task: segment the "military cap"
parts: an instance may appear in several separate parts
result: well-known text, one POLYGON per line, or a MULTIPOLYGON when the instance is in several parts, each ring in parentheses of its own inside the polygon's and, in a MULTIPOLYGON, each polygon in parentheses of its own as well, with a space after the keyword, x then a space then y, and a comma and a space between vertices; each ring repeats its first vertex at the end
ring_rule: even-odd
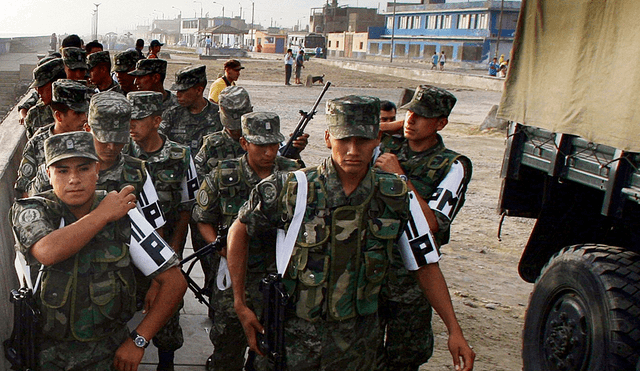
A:
POLYGON ((220 118, 223 125, 230 130, 238 130, 242 129, 241 120, 242 115, 252 112, 253 108, 251 104, 248 92, 243 88, 239 86, 229 86, 222 90, 219 96, 219 100, 220 118))
POLYGON ((155 40, 152 40, 149 46, 152 47, 158 46, 162 46, 165 44, 158 42, 160 41, 153 39, 155 40))
POLYGON ((159 73, 165 75, 167 66, 167 61, 162 59, 153 58, 151 59, 144 59, 138 60, 136 65, 136 69, 128 73, 131 75, 137 76, 141 76, 150 74, 155 73, 159 73))
POLYGON ((80 48, 74 47, 67 47, 62 50, 64 64, 68 68, 72 70, 79 69, 88 69, 86 61, 86 51, 80 48))
POLYGON ((64 104, 74 111, 79 112, 87 112, 89 109, 89 99, 87 87, 79 82, 67 79, 62 79, 54 82, 52 86, 52 102, 64 104))
POLYGON ((30 87, 34 88, 41 87, 48 83, 52 81, 60 74, 64 72, 64 64, 62 58, 56 58, 37 67, 33 72, 34 80, 30 87))
POLYGON ((91 69, 101 63, 108 63, 110 67, 111 63, 110 55, 108 51, 98 51, 100 52, 95 52, 91 54, 87 57, 87 61, 88 69, 91 69))
POLYGON ((231 60, 227 60, 224 64, 224 68, 229 68, 235 70, 240 70, 245 68, 241 66, 241 62, 237 60, 233 59, 229 59, 231 60))
POLYGON ((130 135, 130 124, 132 107, 130 102, 121 94, 113 91, 104 91, 96 94, 91 98, 88 119, 88 123, 95 138, 102 143, 128 143, 130 135))
POLYGON ((264 144, 272 144, 282 142, 285 138, 280 132, 280 121, 277 114, 270 112, 253 112, 242 115, 241 119, 242 123, 242 135, 249 143, 261 145, 264 144))
POLYGON ((380 102, 378 98, 366 96, 361 96, 351 95, 340 98, 333 99, 327 102, 326 107, 326 112, 329 132, 334 138, 341 139, 351 137, 361 137, 371 139, 378 138, 379 126, 380 102))
POLYGON ((426 118, 444 117, 448 117, 457 100, 454 95, 444 89, 428 85, 420 85, 416 90, 412 99, 408 104, 400 107, 402 109, 406 109, 426 118))
POLYGON ((126 72, 131 70, 136 67, 136 63, 140 58, 138 52, 134 50, 128 50, 122 52, 116 53, 114 59, 114 65, 112 70, 115 72, 126 72))
POLYGON ((180 91, 186 90, 196 85, 196 84, 204 82, 206 84, 207 80, 206 73, 206 66, 201 65, 199 66, 192 66, 186 67, 176 72, 175 77, 175 83, 172 85, 171 90, 180 91))
POLYGON ((37 66, 40 66, 52 60, 57 58, 61 58, 62 57, 57 57, 53 55, 49 55, 43 58, 38 61, 37 66))
POLYGON ((50 136, 44 141, 44 146, 46 165, 48 167, 58 161, 70 158, 82 157, 91 159, 95 161, 99 161, 94 145, 93 138, 90 133, 83 131, 74 131, 50 136))
POLYGON ((138 120, 143 119, 157 112, 162 112, 163 94, 159 92, 147 91, 137 91, 135 92, 131 92, 127 94, 127 98, 132 104, 131 120, 138 120))

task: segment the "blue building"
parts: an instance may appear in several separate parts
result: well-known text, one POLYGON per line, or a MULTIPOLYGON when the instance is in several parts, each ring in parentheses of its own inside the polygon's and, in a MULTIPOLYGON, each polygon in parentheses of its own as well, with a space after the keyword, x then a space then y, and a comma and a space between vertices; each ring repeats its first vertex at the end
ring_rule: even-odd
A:
POLYGON ((429 60, 434 53, 441 54, 444 50, 447 61, 464 62, 488 62, 495 54, 498 47, 497 55, 504 54, 508 59, 513 43, 513 38, 522 1, 490 0, 486 1, 436 0, 423 0, 419 3, 395 3, 395 13, 393 3, 388 3, 385 15, 385 29, 379 39, 368 39, 368 56, 389 57, 393 44, 394 58, 410 60, 422 59, 429 60))

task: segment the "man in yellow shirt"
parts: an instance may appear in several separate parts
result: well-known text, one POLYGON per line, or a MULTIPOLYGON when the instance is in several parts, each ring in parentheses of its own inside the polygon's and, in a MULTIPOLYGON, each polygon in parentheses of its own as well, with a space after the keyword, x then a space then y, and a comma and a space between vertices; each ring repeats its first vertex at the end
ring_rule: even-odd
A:
POLYGON ((240 61, 233 59, 229 59, 224 64, 224 75, 213 82, 210 91, 208 98, 211 102, 218 104, 218 97, 221 91, 225 88, 229 86, 236 85, 235 83, 238 79, 240 75, 240 71, 245 68, 242 67, 240 61))

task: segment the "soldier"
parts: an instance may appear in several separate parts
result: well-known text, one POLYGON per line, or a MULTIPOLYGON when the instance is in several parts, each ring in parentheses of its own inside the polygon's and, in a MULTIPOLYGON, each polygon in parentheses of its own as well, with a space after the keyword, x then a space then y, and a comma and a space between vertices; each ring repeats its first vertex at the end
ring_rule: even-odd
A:
POLYGON ((28 138, 31 138, 39 128, 54 122, 53 112, 50 107, 52 92, 52 85, 55 80, 66 78, 62 59, 57 58, 45 63, 35 69, 33 73, 34 81, 30 86, 35 88, 40 98, 35 106, 31 107, 28 111, 25 120, 25 126, 28 138))
MULTIPOLYGON (((450 224, 464 202, 467 185, 471 177, 472 165, 468 158, 446 148, 438 132, 446 126, 451 111, 457 100, 449 91, 432 86, 421 85, 416 90, 412 101, 400 108, 408 109, 404 123, 404 137, 399 138, 388 135, 383 136, 380 148, 382 153, 375 162, 376 167, 403 177, 419 202, 438 245, 442 246, 449 242, 450 224)), ((431 325, 432 310, 429 302, 423 296, 420 288, 411 275, 398 260, 400 256, 396 254, 390 268, 393 273, 389 275, 386 299, 381 308, 381 326, 386 329, 386 342, 381 345, 379 369, 384 370, 418 370, 419 366, 428 361, 433 352, 433 333, 431 325)), ((425 266, 432 280, 438 280, 442 288, 446 290, 446 283, 438 266, 439 254, 425 266)))
POLYGON ((103 51, 104 49, 103 45, 96 40, 94 40, 86 44, 84 48, 87 54, 87 59, 88 59, 90 55, 94 53, 103 51))
MULTIPOLYGON (((284 138, 280 131, 279 117, 275 113, 261 112, 243 114, 242 119, 242 137, 238 140, 246 153, 240 158, 221 161, 217 167, 207 175, 198 193, 197 203, 193 211, 193 218, 198 224, 198 228, 207 243, 216 241, 219 226, 230 226, 235 219, 241 205, 248 199, 251 189, 263 179, 276 172, 285 172, 301 168, 301 162, 277 156, 279 144, 284 138)), ((242 370, 247 343, 241 325, 233 308, 233 292, 215 287, 212 291, 211 301, 215 312, 215 319, 210 332, 210 338, 214 347, 214 352, 207 362, 207 370, 242 370)), ((262 307, 261 296, 258 289, 259 281, 269 272, 274 272, 275 257, 270 251, 270 246, 275 244, 275 233, 271 231, 249 241, 251 259, 246 285, 248 306, 259 312, 262 307)), ((225 256, 224 249, 220 255, 225 256)))
MULTIPOLYGON (((29 109, 37 104, 40 97, 36 90, 34 90, 29 97, 22 104, 18 105, 18 110, 20 114, 20 123, 24 124, 25 119, 29 109)), ((61 58, 61 55, 56 52, 43 58, 38 62, 37 66, 40 66, 45 63, 57 58, 61 58)))
POLYGON ((160 127, 160 132, 164 134, 171 140, 189 146, 192 152, 196 154, 202 145, 202 140, 204 136, 218 131, 222 129, 217 105, 211 103, 202 96, 207 83, 206 67, 202 65, 186 67, 176 72, 175 81, 172 87, 176 94, 179 105, 170 108, 163 115, 163 120, 160 127))
POLYGON ((237 81, 240 75, 240 72, 243 68, 239 60, 231 59, 224 62, 224 75, 216 80, 212 83, 208 97, 209 100, 217 104, 219 101, 218 97, 221 91, 225 88, 230 86, 235 85, 235 81, 237 81))
POLYGON ((166 222, 151 178, 148 174, 144 161, 138 159, 122 153, 122 149, 130 140, 131 103, 121 94, 113 92, 100 92, 91 97, 88 120, 88 125, 94 137, 94 144, 98 157, 100 168, 97 188, 104 191, 120 190, 127 185, 133 185, 138 202, 137 206, 150 224, 156 229, 162 227, 166 222))
POLYGON ((42 331, 38 340, 40 370, 135 370, 143 356, 148 341, 171 315, 187 287, 185 280, 177 266, 178 260, 169 247, 145 250, 141 243, 135 247, 137 254, 131 254, 128 245, 132 235, 131 221, 127 215, 128 211, 136 206, 132 186, 109 193, 96 190, 95 182, 98 176, 98 160, 90 134, 83 131, 53 135, 45 141, 46 163, 53 189, 36 197, 17 200, 13 207, 10 216, 17 242, 17 247, 32 267, 43 265, 40 290, 35 297, 42 315, 42 331), (135 311, 133 265, 143 267, 160 287, 149 312, 132 333, 128 334, 127 322, 135 311), (144 264, 141 256, 155 264, 144 264))
POLYGON ((111 67, 111 59, 108 51, 99 51, 89 54, 87 64, 90 77, 90 81, 100 92, 105 91, 112 91, 124 94, 124 92, 118 83, 113 80, 110 73, 111 67))
POLYGON ((49 187, 37 186, 33 188, 28 185, 36 176, 37 171, 46 173, 45 160, 44 141, 52 135, 75 131, 81 131, 87 122, 87 113, 89 105, 89 100, 86 86, 71 80, 64 79, 53 82, 53 93, 51 99, 51 107, 53 111, 54 123, 44 127, 28 141, 24 148, 15 188, 22 197, 26 197, 28 192, 31 197, 35 193, 49 189, 49 187))
MULTIPOLYGON (((292 298, 284 321, 287 369, 344 370, 369 370, 374 368, 378 343, 383 336, 378 325, 377 313, 380 289, 386 276, 393 246, 403 230, 409 213, 406 183, 396 176, 370 167, 370 159, 379 142, 379 100, 371 97, 348 96, 327 102, 328 129, 325 133, 325 141, 332 155, 319 166, 304 169, 302 174, 279 174, 258 183, 229 231, 227 256, 234 294, 234 306, 243 325, 251 349, 258 352, 255 333, 264 331, 253 311, 246 305, 245 282, 248 249, 246 243, 251 238, 274 228, 288 229, 294 224, 293 238, 293 252, 276 258, 291 258, 285 268, 277 267, 284 273, 283 282, 292 298), (306 179, 306 206, 299 213, 295 213, 298 179, 306 179), (302 216, 301 231, 297 231, 292 218, 302 216)), ((420 268, 416 273, 416 278, 433 304, 449 330, 449 346, 456 368, 472 369, 475 355, 466 342, 454 314, 448 291, 431 290, 426 269, 420 268)))
POLYGON ((129 72, 129 75, 135 76, 134 83, 137 91, 155 91, 163 94, 163 112, 174 106, 178 105, 177 97, 169 91, 164 89, 164 82, 166 75, 167 61, 160 59, 143 59, 137 61, 135 70, 129 72))
POLYGON ((116 75, 120 87, 125 95, 133 91, 137 91, 134 82, 136 77, 127 73, 134 70, 136 66, 136 62, 139 60, 138 53, 133 50, 125 51, 116 53, 114 59, 114 64, 112 70, 116 75))
POLYGON ((86 77, 88 66, 86 62, 86 52, 82 49, 75 47, 67 47, 62 50, 63 59, 64 63, 64 67, 67 78, 73 80, 86 80, 86 77))
MULTIPOLYGON (((129 154, 145 161, 158 193, 160 203, 167 222, 162 229, 163 237, 177 254, 181 258, 190 218, 190 213, 198 186, 198 181, 188 148, 169 140, 157 131, 161 121, 162 107, 162 93, 144 91, 131 93, 126 97, 133 105, 130 133, 134 142, 129 146, 129 154)), ((174 352, 183 345, 183 336, 179 321, 179 312, 178 310, 152 340, 158 349, 158 370, 173 370, 174 352)), ((144 296, 152 283, 136 271, 136 280, 138 284, 138 301, 144 300, 144 296)))

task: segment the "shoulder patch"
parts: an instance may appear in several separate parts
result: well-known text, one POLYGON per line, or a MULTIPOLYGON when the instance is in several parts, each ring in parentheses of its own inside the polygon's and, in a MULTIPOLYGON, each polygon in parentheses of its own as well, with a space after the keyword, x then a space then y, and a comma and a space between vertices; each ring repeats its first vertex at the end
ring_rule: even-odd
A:
POLYGON ((175 146, 172 146, 170 150, 170 159, 183 159, 186 155, 186 149, 175 146))
POLYGON ((202 207, 202 208, 206 208, 208 206, 209 200, 207 191, 204 189, 200 189, 197 194, 196 197, 198 205, 202 207))
POLYGON ((32 208, 27 208, 23 210, 22 210, 18 216, 17 218, 17 222, 22 226, 27 226, 29 225, 36 220, 42 218, 42 215, 40 211, 36 209, 32 208))
POLYGON ((259 189, 262 196, 266 204, 267 203, 271 203, 275 202, 277 195, 277 190, 275 186, 275 185, 270 182, 261 182, 259 185, 259 189))

